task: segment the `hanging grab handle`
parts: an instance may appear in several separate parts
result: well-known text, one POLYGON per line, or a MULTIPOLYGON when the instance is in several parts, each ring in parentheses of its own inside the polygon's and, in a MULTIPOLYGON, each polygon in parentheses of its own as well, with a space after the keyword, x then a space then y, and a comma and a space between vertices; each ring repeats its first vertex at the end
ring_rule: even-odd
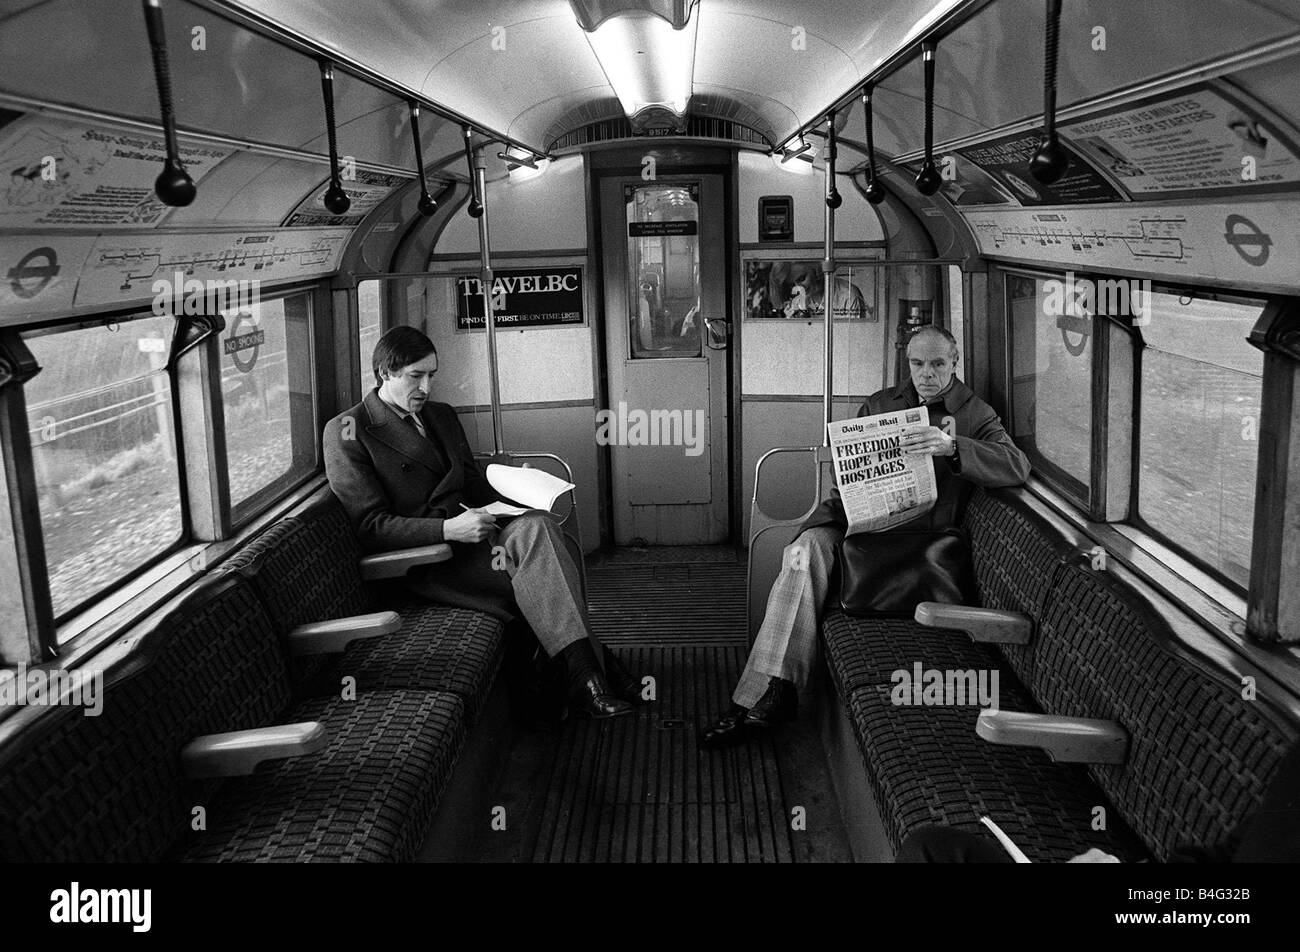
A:
POLYGON ((933 158, 933 123, 935 66, 934 59, 936 45, 934 41, 924 41, 922 46, 925 92, 925 155, 923 165, 916 178, 915 183, 917 190, 923 195, 930 196, 938 191, 942 183, 942 179, 935 166, 933 158))
POLYGON ((166 152, 163 169, 156 179, 154 189, 159 200, 171 207, 184 207, 192 203, 197 193, 195 184, 180 160, 176 133, 174 106, 160 0, 144 0, 143 5, 160 105, 166 152))
POLYGON ((879 182, 877 176, 874 153, 873 120, 873 112, 871 99, 872 87, 870 83, 863 87, 862 100, 864 107, 864 119, 867 139, 868 175, 864 193, 871 204, 876 205, 884 201, 886 197, 886 192, 879 182))
POLYGON ((1051 184, 1059 180, 1069 165, 1068 155, 1058 139, 1056 128, 1056 87, 1059 45, 1059 34, 1061 11, 1061 0, 1047 0, 1047 14, 1045 48, 1044 109, 1044 135, 1029 164, 1029 171, 1035 179, 1044 184, 1051 184))
POLYGON ((419 128, 419 107, 417 103, 409 102, 410 124, 413 137, 416 163, 420 187, 420 196, 418 204, 418 209, 421 214, 427 217, 433 215, 437 207, 437 203, 431 196, 428 189, 419 128))
POLYGON ((350 200, 341 184, 339 169, 336 133, 336 124, 333 93, 333 71, 331 61, 325 60, 320 63, 322 90, 326 114, 331 173, 330 177, 331 183, 324 196, 323 203, 330 212, 336 215, 341 215, 347 212, 350 206, 350 200))
POLYGON ((468 126, 463 126, 464 145, 471 189, 471 198, 467 210, 470 217, 476 219, 481 217, 484 212, 484 207, 480 198, 477 187, 478 177, 474 159, 472 141, 472 129, 468 126))
POLYGON ((830 209, 837 209, 841 206, 843 199, 836 186, 835 177, 836 172, 835 167, 837 156, 837 143, 835 123, 836 116, 833 110, 827 117, 828 138, 826 159, 827 165, 826 188, 825 202, 830 209))

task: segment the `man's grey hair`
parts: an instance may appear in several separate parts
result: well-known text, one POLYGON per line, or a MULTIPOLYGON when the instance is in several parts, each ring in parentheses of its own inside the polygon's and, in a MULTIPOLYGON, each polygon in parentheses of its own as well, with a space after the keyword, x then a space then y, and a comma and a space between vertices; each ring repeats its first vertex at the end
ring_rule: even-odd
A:
POLYGON ((955 336, 943 327, 931 324, 922 326, 915 331, 908 343, 924 334, 929 334, 937 336, 946 341, 950 347, 952 360, 956 361, 959 355, 959 349, 955 336))

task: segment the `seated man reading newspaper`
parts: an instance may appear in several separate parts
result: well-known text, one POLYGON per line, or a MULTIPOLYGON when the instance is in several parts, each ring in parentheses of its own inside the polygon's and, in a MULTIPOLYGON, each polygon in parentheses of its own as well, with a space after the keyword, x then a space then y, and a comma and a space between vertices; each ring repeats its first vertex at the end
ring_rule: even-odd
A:
MULTIPOLYGON (((934 462, 933 507, 897 527, 906 530, 938 530, 955 524, 974 485, 990 487, 1021 485, 1029 475, 1030 463, 1005 432, 996 413, 954 375, 959 356, 955 339, 944 329, 925 325, 908 341, 909 382, 871 394, 856 415, 860 417, 926 407, 933 426, 919 423, 902 427, 901 450, 908 456, 942 457, 934 462)), ((850 525, 839 489, 804 522, 795 541, 786 547, 780 572, 769 594, 765 617, 727 713, 700 732, 700 746, 719 749, 742 742, 753 732, 795 718, 798 692, 805 686, 816 657, 818 629, 838 546, 850 525)), ((890 514, 885 513, 882 524, 892 528, 890 514)))

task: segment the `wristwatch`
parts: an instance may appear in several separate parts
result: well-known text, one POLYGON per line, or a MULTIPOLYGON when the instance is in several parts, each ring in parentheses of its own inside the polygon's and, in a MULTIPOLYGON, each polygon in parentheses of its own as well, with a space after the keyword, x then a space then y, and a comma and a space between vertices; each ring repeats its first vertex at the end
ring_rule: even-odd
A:
POLYGON ((961 462, 959 454, 959 444, 956 437, 952 437, 953 443, 953 453, 948 459, 949 464, 953 471, 959 473, 961 470, 961 462))

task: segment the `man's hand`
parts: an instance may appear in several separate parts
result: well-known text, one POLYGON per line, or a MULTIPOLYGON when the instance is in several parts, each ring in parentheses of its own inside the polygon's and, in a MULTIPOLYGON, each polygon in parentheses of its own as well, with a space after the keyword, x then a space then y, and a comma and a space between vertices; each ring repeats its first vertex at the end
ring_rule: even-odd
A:
POLYGON ((443 534, 446 542, 477 543, 489 537, 497 528, 495 517, 480 509, 468 509, 453 518, 446 519, 443 524, 443 534))
POLYGON ((1121 861, 1116 857, 1097 848, 1091 848, 1086 852, 1076 856, 1067 861, 1069 863, 1120 863, 1121 861))
POLYGON ((952 456, 955 450, 956 440, 937 427, 931 426, 914 425, 904 428, 901 445, 904 452, 914 455, 952 456))

